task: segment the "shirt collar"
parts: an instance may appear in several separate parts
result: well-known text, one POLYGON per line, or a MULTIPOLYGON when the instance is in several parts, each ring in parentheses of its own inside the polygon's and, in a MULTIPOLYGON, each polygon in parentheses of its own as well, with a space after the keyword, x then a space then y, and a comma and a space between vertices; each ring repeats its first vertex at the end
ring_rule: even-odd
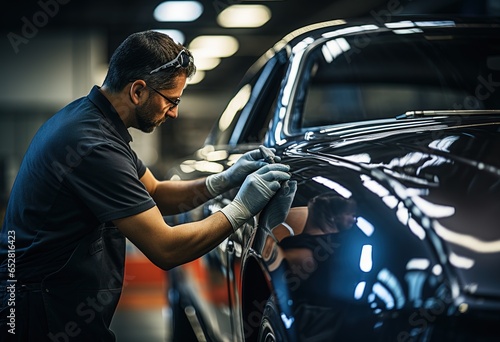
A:
POLYGON ((100 86, 99 88, 96 84, 91 90, 87 97, 95 105, 96 105, 101 112, 108 120, 116 131, 123 139, 124 141, 128 143, 132 141, 132 137, 115 109, 109 101, 100 91, 100 86))

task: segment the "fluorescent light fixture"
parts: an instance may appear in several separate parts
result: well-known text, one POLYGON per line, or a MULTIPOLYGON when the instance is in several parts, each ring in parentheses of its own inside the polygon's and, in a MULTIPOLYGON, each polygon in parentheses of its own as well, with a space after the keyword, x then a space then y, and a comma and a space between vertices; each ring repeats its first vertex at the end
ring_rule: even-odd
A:
POLYGON ((269 8, 263 5, 232 5, 223 10, 217 17, 217 21, 220 26, 227 28, 251 28, 260 27, 270 20, 271 16, 271 12, 269 8))
POLYGON ((375 180, 365 175, 361 175, 360 177, 362 181, 364 186, 372 192, 376 194, 380 197, 384 197, 390 195, 389 191, 382 185, 375 180))
POLYGON ((362 248, 360 259, 360 265, 359 265, 361 270, 366 273, 371 271, 372 269, 373 264, 372 257, 372 246, 370 245, 364 245, 362 248))
POLYGON ((475 260, 455 254, 454 252, 451 252, 449 256, 449 260, 450 264, 451 264, 458 268, 469 269, 473 267, 475 263, 475 260))
POLYGON ((408 34, 421 33, 424 31, 418 28, 412 28, 410 29, 397 29, 392 31, 396 34, 408 34))
POLYGON ((424 229, 414 218, 410 218, 408 222, 408 226, 414 235, 416 235, 420 240, 424 240, 426 236, 426 233, 424 229))
POLYGON ((154 17, 157 21, 162 22, 190 22, 195 20, 199 18, 203 12, 203 6, 200 2, 196 1, 166 1, 161 3, 155 8, 154 13, 154 17))
POLYGON ((426 270, 430 265, 430 260, 426 258, 413 258, 407 262, 406 269, 409 270, 426 270))
POLYGON ((356 300, 358 300, 362 298, 366 286, 366 282, 364 281, 360 282, 359 282, 355 288, 354 296, 356 300))
POLYGON ((322 50, 324 56, 326 61, 329 63, 333 61, 333 59, 340 55, 342 53, 347 51, 351 48, 349 43, 344 39, 346 38, 336 38, 338 39, 328 41, 323 47, 322 50))
POLYGON ((432 273, 437 276, 441 275, 443 271, 442 266, 438 264, 437 264, 432 267, 432 273))
POLYGON ((399 201, 396 197, 392 195, 387 195, 389 196, 383 196, 382 199, 383 201, 386 205, 388 207, 391 209, 393 209, 398 205, 399 201))
POLYGON ((455 22, 453 21, 423 21, 421 22, 415 22, 416 25, 420 27, 428 27, 447 26, 456 26, 455 22))
POLYGON ((328 38, 355 33, 366 31, 374 30, 378 30, 378 26, 370 24, 371 25, 366 25, 349 27, 336 30, 331 32, 327 32, 322 35, 323 37, 328 38))
POLYGON ((360 230, 368 237, 372 235, 375 229, 373 225, 368 221, 362 217, 361 216, 357 218, 357 225, 360 230))
POLYGON ((427 216, 433 218, 444 218, 453 216, 455 213, 455 208, 450 206, 435 204, 428 201, 420 196, 416 195, 411 197, 413 201, 422 212, 427 216))
POLYGON ((447 228, 437 221, 434 221, 434 230, 440 237, 448 242, 459 246, 468 249, 477 253, 500 253, 500 240, 481 240, 473 236, 457 232, 447 228))
POLYGON ((195 56, 204 57, 216 58, 220 57, 220 58, 232 56, 238 50, 239 46, 238 42, 235 37, 224 35, 205 35, 203 36, 199 36, 193 39, 193 40, 189 45, 189 49, 195 56))
POLYGON ((195 64, 197 70, 211 70, 213 69, 220 64, 221 60, 220 58, 215 58, 200 56, 193 55, 195 64))
POLYGON ((215 162, 203 161, 197 161, 194 166, 194 168, 198 171, 203 172, 207 172, 218 173, 224 170, 224 166, 220 164, 215 162))
POLYGON ((403 225, 407 225, 410 217, 408 210, 403 204, 401 201, 396 212, 396 215, 398 219, 403 225))
POLYGON ((389 28, 393 28, 399 29, 404 28, 415 27, 415 24, 411 21, 398 21, 400 22, 385 23, 385 26, 389 28))
POLYGON ((205 76, 205 72, 202 70, 197 70, 195 74, 190 78, 187 81, 187 85, 190 85, 199 83, 203 80, 205 76))
MULTIPOLYGON (((394 299, 390 292, 383 286, 379 283, 378 282, 373 285, 372 290, 385 304, 387 309, 390 309, 388 310, 393 309, 395 304, 394 299)), ((377 309, 374 311, 377 312, 377 309)))
POLYGON ((398 309, 402 308, 405 304, 406 298, 400 283, 399 284, 398 278, 387 269, 383 268, 385 269, 380 270, 377 275, 377 279, 388 288, 390 289, 392 293, 391 297, 393 298, 391 305, 386 302, 388 308, 391 306, 391 309, 395 303, 398 309))
POLYGON ((324 177, 320 176, 317 176, 311 179, 315 180, 314 181, 327 187, 334 190, 340 195, 345 198, 349 198, 352 196, 352 192, 351 192, 347 189, 338 183, 334 181, 324 177))
POLYGON ((156 29, 153 31, 156 31, 165 34, 169 36, 176 42, 182 44, 184 44, 185 38, 184 34, 181 31, 173 29, 156 29))
POLYGON ((208 161, 214 162, 223 160, 227 158, 228 156, 228 152, 225 150, 219 150, 217 151, 209 152, 206 157, 208 161))

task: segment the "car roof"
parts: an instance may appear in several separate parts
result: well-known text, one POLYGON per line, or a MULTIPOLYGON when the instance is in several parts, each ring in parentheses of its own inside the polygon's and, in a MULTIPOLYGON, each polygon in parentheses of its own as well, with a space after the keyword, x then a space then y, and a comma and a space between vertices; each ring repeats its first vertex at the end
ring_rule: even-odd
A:
POLYGON ((312 38, 314 41, 325 36, 325 32, 329 36, 336 34, 341 35, 356 34, 366 34, 370 31, 373 33, 379 32, 383 30, 388 32, 408 28, 414 25, 424 31, 441 30, 468 29, 472 28, 481 29, 500 29, 500 18, 496 17, 477 17, 410 15, 392 15, 383 17, 375 13, 370 17, 360 17, 344 19, 334 19, 316 23, 305 26, 292 31, 284 36, 279 40, 251 65, 241 80, 240 84, 246 84, 266 62, 280 51, 286 50, 288 56, 291 52, 293 47, 307 38, 312 38), (371 30, 356 30, 352 28, 358 27, 367 28, 367 25, 374 25, 371 30))
POLYGON ((319 38, 327 32, 334 30, 342 30, 338 34, 352 34, 363 31, 349 30, 345 30, 349 28, 367 25, 374 25, 387 30, 391 31, 409 27, 417 27, 422 30, 443 29, 453 29, 454 27, 463 28, 494 27, 499 28, 500 18, 496 17, 447 17, 425 16, 421 15, 417 16, 391 16, 386 18, 382 18, 375 15, 371 17, 363 17, 348 19, 338 19, 316 23, 295 30, 284 36, 275 46, 275 48, 285 44, 293 45, 307 37, 315 39, 319 38))

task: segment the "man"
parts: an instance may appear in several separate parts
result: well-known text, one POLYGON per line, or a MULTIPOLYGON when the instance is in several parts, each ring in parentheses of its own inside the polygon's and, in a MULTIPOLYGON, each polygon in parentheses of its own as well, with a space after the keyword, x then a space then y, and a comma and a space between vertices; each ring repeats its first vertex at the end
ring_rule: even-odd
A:
POLYGON ((189 50, 164 35, 152 30, 131 35, 118 47, 111 59, 108 72, 102 87, 95 86, 88 95, 71 103, 57 113, 40 128, 27 151, 12 190, 0 239, 1 310, 0 325, 2 340, 37 341, 111 341, 115 339, 109 327, 122 287, 126 237, 133 243, 157 266, 168 269, 196 258, 213 248, 264 207, 279 188, 281 182, 289 179, 288 166, 279 163, 267 164, 259 150, 249 152, 223 173, 192 181, 158 181, 129 146, 131 139, 127 129, 131 127, 150 133, 168 118, 177 118, 180 99, 187 80, 196 70, 189 50), (237 186, 242 186, 234 200, 220 211, 201 221, 172 227, 166 224, 162 215, 174 214, 199 202, 195 195, 206 200, 237 186))

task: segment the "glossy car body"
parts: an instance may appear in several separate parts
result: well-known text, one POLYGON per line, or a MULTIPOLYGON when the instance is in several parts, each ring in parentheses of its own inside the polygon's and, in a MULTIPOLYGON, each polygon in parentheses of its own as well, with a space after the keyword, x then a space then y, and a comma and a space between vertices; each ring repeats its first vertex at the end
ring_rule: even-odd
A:
MULTIPOLYGON (((500 21, 448 18, 392 18, 386 22, 374 19, 360 22, 332 21, 307 27, 289 34, 256 63, 212 131, 203 148, 172 170, 168 177, 176 179, 196 178, 228 168, 241 154, 262 144, 275 148, 283 163, 291 165, 292 177, 298 185, 286 225, 277 224, 269 211, 263 212, 202 258, 170 270, 170 303, 173 310, 174 340, 189 340, 193 330, 200 340, 221 341, 500 341, 500 80, 500 21), (303 232, 309 200, 327 192, 355 200, 357 221, 351 229, 312 237, 303 232)), ((201 219, 227 204, 236 193, 237 188, 184 215, 166 218, 172 223, 201 219)))

